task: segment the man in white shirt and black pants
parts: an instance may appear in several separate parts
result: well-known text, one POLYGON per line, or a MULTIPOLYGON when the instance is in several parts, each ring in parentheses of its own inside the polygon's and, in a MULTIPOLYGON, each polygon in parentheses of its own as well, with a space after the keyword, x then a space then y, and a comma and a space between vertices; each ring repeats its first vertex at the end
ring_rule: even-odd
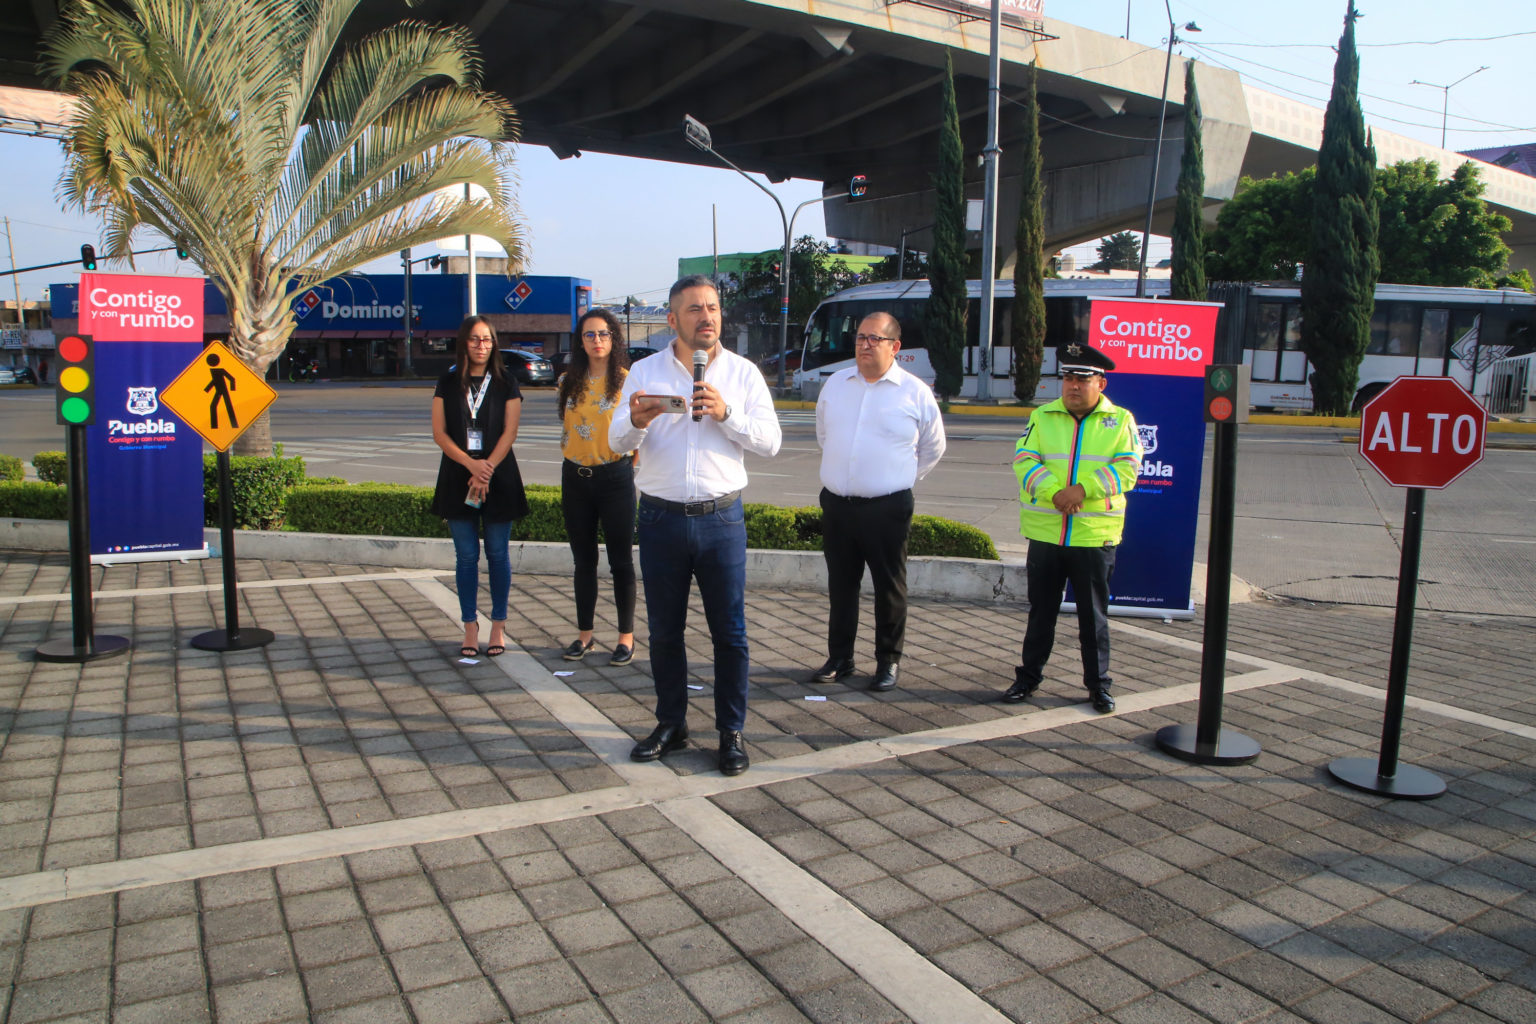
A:
POLYGON ((740 494, 747 483, 743 452, 772 456, 780 449, 781 431, 766 384, 756 365, 720 345, 722 315, 718 291, 707 276, 695 275, 678 280, 670 289, 668 323, 678 336, 670 347, 632 365, 611 423, 609 441, 615 451, 639 450, 634 478, 638 490, 637 533, 649 630, 648 646, 657 696, 657 728, 631 751, 632 760, 646 762, 686 746, 688 701, 685 626, 692 581, 697 580, 714 648, 715 725, 719 733, 718 767, 726 775, 740 774, 750 764, 741 738, 746 714, 749 657, 745 620, 746 535, 740 494), (669 397, 689 396, 688 411, 673 411, 669 397), (702 354, 705 361, 696 380, 694 359, 702 354))
POLYGON ((900 326, 893 316, 882 312, 865 316, 856 333, 855 367, 835 373, 821 389, 816 408, 817 439, 823 453, 820 472, 824 547, 830 603, 827 662, 810 678, 813 683, 830 683, 854 673, 853 652, 858 626, 860 589, 866 564, 874 587, 876 671, 869 688, 878 692, 894 689, 903 648, 907 609, 906 564, 907 540, 914 507, 913 485, 935 467, 947 446, 941 414, 929 385, 895 364, 900 345, 900 326))

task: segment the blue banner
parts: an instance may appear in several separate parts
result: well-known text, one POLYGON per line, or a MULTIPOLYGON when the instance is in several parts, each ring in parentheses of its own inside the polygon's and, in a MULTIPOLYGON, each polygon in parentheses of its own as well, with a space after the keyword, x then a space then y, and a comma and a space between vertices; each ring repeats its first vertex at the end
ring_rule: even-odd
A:
POLYGON ((141 277, 130 275, 82 274, 81 331, 95 334, 95 420, 87 429, 91 562, 104 563, 208 557, 204 534, 202 438, 159 403, 159 392, 202 352, 203 279, 141 277))

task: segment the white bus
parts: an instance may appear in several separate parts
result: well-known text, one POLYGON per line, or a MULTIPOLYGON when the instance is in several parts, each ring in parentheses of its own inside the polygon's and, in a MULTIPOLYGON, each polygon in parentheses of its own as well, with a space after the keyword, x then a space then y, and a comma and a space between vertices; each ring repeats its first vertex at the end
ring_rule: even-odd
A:
MULTIPOLYGON (((1452 376, 1486 403, 1498 403, 1496 363, 1536 351, 1536 296, 1522 291, 1383 285, 1378 286, 1369 347, 1358 372, 1356 407, 1400 375, 1452 376)), ((1217 361, 1243 362, 1250 367, 1252 404, 1258 408, 1311 409, 1310 366, 1300 347, 1299 285, 1223 284, 1212 286, 1210 299, 1226 303, 1218 322, 1217 361)), ((902 325, 901 365, 931 384, 935 378, 923 338, 923 316, 931 288, 927 279, 862 285, 839 292, 822 301, 806 324, 795 381, 804 397, 813 398, 827 375, 852 364, 854 335, 861 318, 877 310, 894 314, 902 325)), ((1069 340, 1087 340, 1090 298, 1134 296, 1134 280, 1049 279, 1045 282, 1047 333, 1037 402, 1057 397, 1061 386, 1055 368, 1055 346, 1069 340)), ((1010 329, 1013 306, 1013 281, 1001 280, 996 283, 990 392, 993 397, 1012 396, 1010 329)), ((962 397, 975 397, 982 356, 978 343, 980 281, 970 281, 962 397)), ((1167 298, 1167 280, 1148 281, 1148 297, 1167 298)))

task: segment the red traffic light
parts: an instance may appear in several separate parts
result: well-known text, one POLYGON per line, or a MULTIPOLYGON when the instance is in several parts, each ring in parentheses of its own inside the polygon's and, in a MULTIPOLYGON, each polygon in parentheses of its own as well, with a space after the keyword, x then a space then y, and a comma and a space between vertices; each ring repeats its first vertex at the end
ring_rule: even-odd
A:
POLYGON ((69 426, 85 426, 94 422, 94 392, 95 388, 94 347, 90 336, 71 335, 60 340, 55 351, 61 365, 56 378, 56 415, 58 424, 69 426))

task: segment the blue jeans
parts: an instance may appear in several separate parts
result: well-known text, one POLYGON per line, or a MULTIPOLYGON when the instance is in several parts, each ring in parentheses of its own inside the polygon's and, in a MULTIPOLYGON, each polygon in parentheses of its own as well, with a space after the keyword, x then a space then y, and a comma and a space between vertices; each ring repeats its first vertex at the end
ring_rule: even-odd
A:
MULTIPOLYGON (((482 513, 469 518, 453 518, 446 520, 454 543, 456 560, 455 576, 463 623, 469 623, 477 620, 478 570, 482 513)), ((491 620, 500 622, 506 620, 511 577, 509 542, 512 523, 508 522, 483 522, 489 588, 492 601, 491 620)))
POLYGON ((656 715, 659 724, 684 724, 688 705, 688 665, 684 636, 692 580, 697 580, 713 645, 716 730, 740 731, 745 723, 749 661, 744 608, 746 533, 741 501, 712 514, 690 517, 640 502, 637 512, 641 570, 650 631, 648 647, 657 696, 656 715))

